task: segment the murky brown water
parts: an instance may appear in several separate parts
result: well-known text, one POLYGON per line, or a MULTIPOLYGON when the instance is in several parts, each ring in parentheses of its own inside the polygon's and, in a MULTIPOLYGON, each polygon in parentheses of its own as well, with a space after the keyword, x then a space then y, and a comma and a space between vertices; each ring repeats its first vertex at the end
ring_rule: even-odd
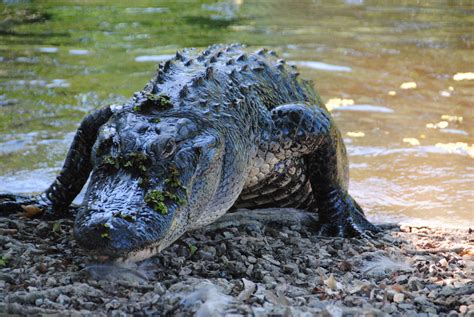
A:
POLYGON ((414 1, 404 1, 400 4, 362 0, 328 1, 239 1, 223 2, 122 1, 4 1, 0 6, 0 162, 0 190, 21 193, 41 191, 47 187, 60 167, 77 124, 87 112, 102 105, 125 100, 142 87, 154 73, 155 63, 180 48, 192 46, 201 48, 213 43, 241 42, 253 47, 267 46, 277 50, 284 58, 299 65, 302 76, 312 79, 323 98, 331 103, 332 111, 347 142, 351 163, 351 190, 372 219, 416 221, 458 226, 474 226, 474 114, 474 80, 464 79, 458 73, 474 73, 474 3, 470 1, 441 1, 423 6, 414 1))

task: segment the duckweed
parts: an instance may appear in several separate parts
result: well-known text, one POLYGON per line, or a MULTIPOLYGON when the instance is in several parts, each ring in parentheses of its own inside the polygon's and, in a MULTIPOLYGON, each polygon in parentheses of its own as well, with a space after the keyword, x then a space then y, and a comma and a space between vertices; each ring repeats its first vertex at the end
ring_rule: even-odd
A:
POLYGON ((129 222, 135 222, 136 220, 136 218, 132 215, 128 214, 124 214, 119 212, 120 213, 114 214, 114 217, 118 217, 123 219, 129 222))
POLYGON ((126 170, 135 171, 141 173, 147 172, 147 165, 149 164, 149 160, 145 153, 141 152, 133 152, 126 155, 120 155, 115 158, 110 155, 105 157, 103 160, 103 164, 107 166, 113 167, 117 169, 122 168, 126 170))
POLYGON ((165 216, 168 212, 168 208, 164 202, 167 200, 174 202, 179 205, 183 205, 185 202, 185 200, 180 198, 175 194, 168 191, 151 190, 146 194, 145 198, 145 202, 154 210, 159 212, 165 216))
POLYGON ((160 212, 163 216, 168 214, 168 209, 166 205, 164 203, 165 197, 161 191, 157 190, 153 190, 149 192, 148 192, 145 197, 145 201, 150 207, 156 211, 160 212))
POLYGON ((184 188, 180 182, 179 177, 179 172, 176 166, 172 165, 168 168, 168 173, 170 178, 166 179, 165 182, 168 185, 173 188, 184 188))
POLYGON ((139 104, 138 104, 133 107, 133 111, 136 112, 146 111, 154 109, 159 110, 167 110, 172 108, 173 106, 170 96, 163 94, 156 95, 149 93, 145 95, 145 100, 144 100, 139 104))
POLYGON ((101 233, 100 237, 104 239, 110 239, 109 233, 110 225, 107 223, 105 223, 103 224, 104 232, 101 233))

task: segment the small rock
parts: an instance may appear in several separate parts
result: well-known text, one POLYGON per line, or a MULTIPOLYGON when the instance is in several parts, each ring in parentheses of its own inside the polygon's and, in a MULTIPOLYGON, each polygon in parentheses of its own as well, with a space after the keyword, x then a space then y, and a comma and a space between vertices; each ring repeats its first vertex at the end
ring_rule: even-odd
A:
POLYGON ((266 285, 268 288, 271 284, 272 285, 276 284, 276 280, 270 275, 265 275, 262 280, 263 280, 263 281, 266 285))
POLYGON ((413 300, 414 303, 421 305, 427 305, 428 303, 427 298, 424 296, 416 296, 413 300))
POLYGON ((288 263, 283 266, 283 272, 286 273, 291 273, 289 274, 297 273, 299 272, 299 268, 297 264, 293 263, 288 263))
POLYGON ((393 297, 393 301, 397 303, 400 303, 404 301, 404 294, 400 293, 396 293, 393 297))
POLYGON ((48 270, 47 265, 44 263, 40 263, 38 266, 38 271, 43 274, 47 272, 48 270))
POLYGON ((116 309, 121 305, 119 301, 115 299, 112 299, 111 301, 105 304, 105 307, 107 310, 116 309))
POLYGON ((423 285, 422 281, 418 278, 414 276, 413 276, 408 279, 408 288, 412 291, 416 291, 421 290, 423 289, 423 285))
POLYGON ((154 292, 160 295, 162 295, 166 292, 166 288, 159 282, 157 282, 156 284, 155 282, 154 288, 154 292))
POLYGON ((449 265, 446 259, 444 258, 442 258, 438 263, 443 267, 448 267, 449 265))
POLYGON ((71 299, 67 296, 63 294, 61 294, 57 297, 56 302, 57 302, 62 305, 66 305, 70 303, 71 299))
POLYGON ((192 270, 192 269, 188 267, 185 267, 181 269, 179 273, 180 276, 183 276, 191 274, 192 270))
POLYGON ((401 275, 397 277, 396 276, 395 282, 401 284, 405 284, 408 280, 409 276, 407 275, 401 275))
POLYGON ((46 282, 46 286, 55 286, 57 284, 57 280, 53 277, 49 277, 46 282))
POLYGON ((348 272, 352 270, 352 266, 349 262, 344 260, 339 263, 339 269, 344 272, 348 272))

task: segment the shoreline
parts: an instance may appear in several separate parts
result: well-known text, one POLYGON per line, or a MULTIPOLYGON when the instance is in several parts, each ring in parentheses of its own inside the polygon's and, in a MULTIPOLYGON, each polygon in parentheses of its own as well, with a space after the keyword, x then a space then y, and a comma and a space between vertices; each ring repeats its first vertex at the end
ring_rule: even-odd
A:
POLYGON ((242 210, 225 216, 209 226, 186 234, 160 254, 141 263, 122 266, 95 263, 79 249, 72 237, 72 220, 42 221, 14 215, 0 219, 0 314, 120 315, 127 314, 151 315, 155 314, 188 315, 192 314, 211 315, 235 314, 265 316, 270 314, 296 316, 311 314, 331 316, 354 315, 455 315, 474 315, 474 234, 471 229, 462 229, 383 225, 385 231, 370 239, 351 239, 318 237, 313 234, 303 213, 290 212, 286 209, 275 209, 254 217, 255 212, 242 210), (284 225, 275 222, 267 215, 288 215, 284 225))

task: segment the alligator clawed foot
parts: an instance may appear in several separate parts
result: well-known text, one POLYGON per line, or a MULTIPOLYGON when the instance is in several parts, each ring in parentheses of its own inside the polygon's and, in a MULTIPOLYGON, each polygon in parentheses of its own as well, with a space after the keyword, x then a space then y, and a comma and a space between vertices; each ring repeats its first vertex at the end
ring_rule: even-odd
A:
POLYGON ((381 231, 381 229, 369 222, 366 218, 360 206, 355 201, 353 198, 347 195, 346 197, 342 198, 341 197, 342 203, 336 204, 337 208, 331 212, 331 217, 329 221, 326 221, 321 224, 317 233, 318 235, 327 236, 350 237, 360 237, 369 239, 373 238, 375 234, 381 231))

